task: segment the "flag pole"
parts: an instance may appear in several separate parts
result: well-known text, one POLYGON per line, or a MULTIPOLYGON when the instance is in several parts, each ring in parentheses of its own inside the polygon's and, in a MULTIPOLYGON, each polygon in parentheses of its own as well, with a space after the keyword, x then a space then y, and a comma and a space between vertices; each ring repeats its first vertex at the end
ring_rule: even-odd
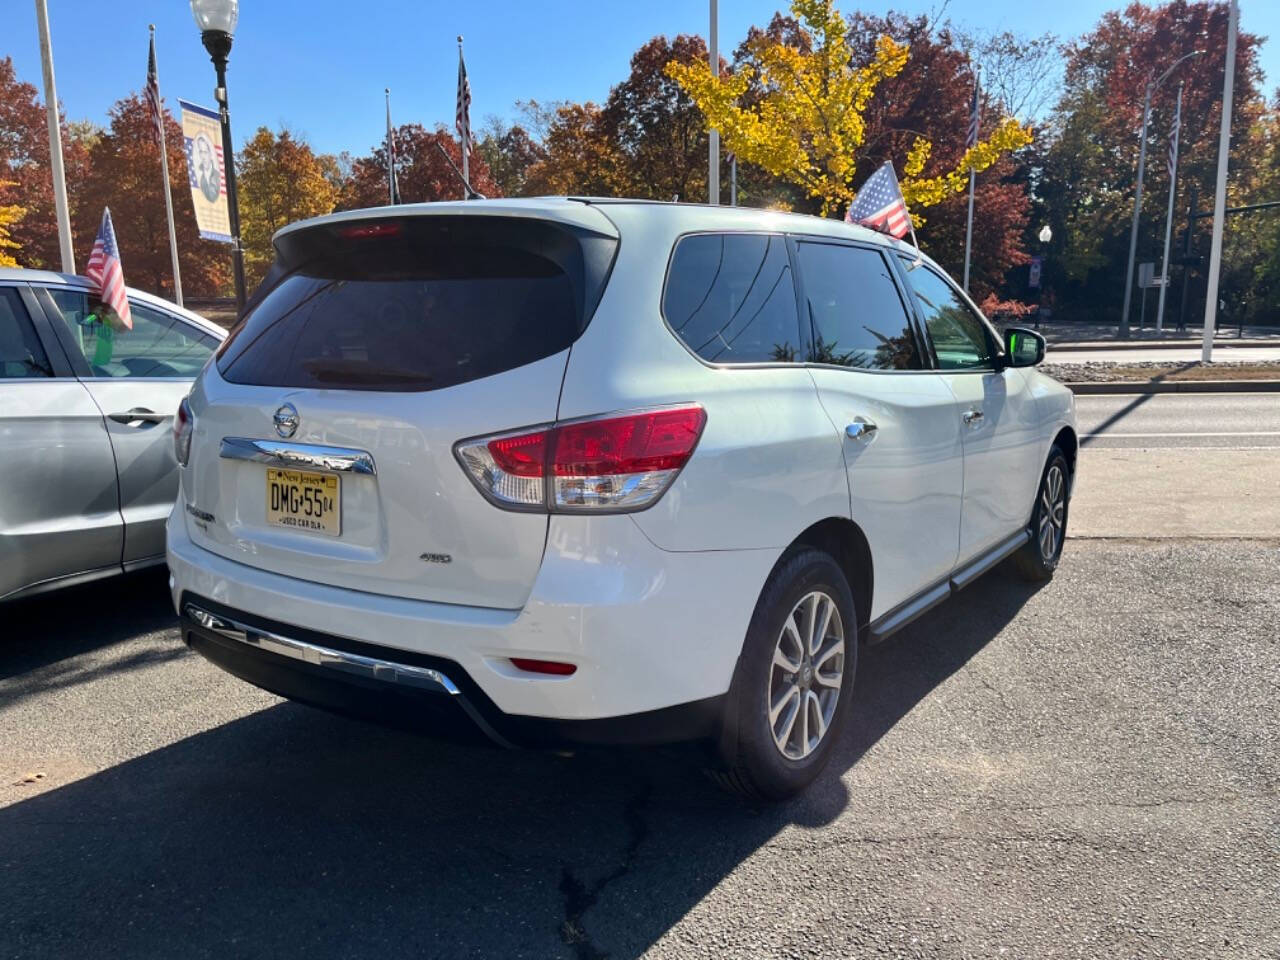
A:
POLYGON ((969 294, 970 263, 971 257, 971 244, 973 220, 975 180, 975 173, 971 165, 969 172, 969 187, 967 221, 963 276, 963 285, 965 292, 969 294))
MULTIPOLYGON (((174 285, 174 301, 178 306, 183 307, 183 297, 181 284, 178 253, 167 156, 166 134, 162 107, 158 106, 158 133, 168 230, 174 285)), ((154 63, 154 43, 155 25, 149 24, 151 53, 154 63)), ((158 96, 158 65, 156 71, 156 87, 158 96)))
MULTIPOLYGON (((465 74, 465 63, 463 57, 463 36, 459 34, 457 38, 459 55, 459 102, 465 112, 462 116, 465 121, 463 128, 460 132, 460 142, 462 157, 462 175, 465 183, 470 184, 469 165, 470 128, 469 103, 464 105, 462 99, 463 93, 461 87, 465 74)), ((467 92, 469 95, 469 78, 467 82, 467 92)))
MULTIPOLYGON (((969 294, 971 251, 975 185, 975 172, 971 162, 969 170, 969 188, 963 278, 963 289, 969 294)), ((975 70, 973 100, 967 133, 967 146, 970 150, 976 145, 978 132, 979 113, 979 92, 977 72, 975 70)))
POLYGON ((45 0, 35 0, 50 143, 50 167, 52 176, 63 273, 74 274, 75 270, 62 149, 60 120, 53 64, 47 7, 45 0))
POLYGON ((1180 136, 1181 110, 1184 83, 1180 81, 1178 86, 1175 116, 1175 122, 1169 160, 1170 185, 1161 271, 1162 280, 1158 300, 1156 330, 1158 337, 1163 331, 1163 318, 1169 279, 1169 252, 1171 237, 1171 231, 1176 191, 1178 156, 1180 136))
POLYGON ((1216 182, 1204 319, 1201 359, 1203 363, 1211 363, 1221 264, 1232 113, 1239 9, 1236 0, 1230 0, 1228 12, 1228 26, 1216 182))
POLYGON ((389 88, 384 88, 386 107, 386 136, 387 166, 389 197, 389 205, 395 205, 396 201, 394 162, 394 149, 392 139, 392 124, 390 110, 390 97, 389 88))

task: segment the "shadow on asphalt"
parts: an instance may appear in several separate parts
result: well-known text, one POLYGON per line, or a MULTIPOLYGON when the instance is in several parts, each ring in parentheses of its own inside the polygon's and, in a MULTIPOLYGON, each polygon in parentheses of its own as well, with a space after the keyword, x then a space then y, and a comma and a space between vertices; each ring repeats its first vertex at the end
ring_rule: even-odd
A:
POLYGON ((154 631, 176 626, 177 622, 167 588, 167 568, 160 567, 60 590, 0 605, 0 679, 14 677, 60 661, 154 631))
MULTIPOLYGON (((746 859, 789 823, 819 828, 842 813, 850 797, 840 776, 908 712, 987 644, 1017 613, 1036 588, 991 574, 887 643, 861 652, 854 714, 830 770, 802 798, 759 810, 721 792, 702 776, 690 750, 591 752, 572 757, 449 745, 288 704, 274 706, 0 811, 0 943, 17 956, 235 957, 635 957, 644 951, 746 859)), ((139 632, 136 619, 161 627, 173 617, 166 604, 117 610, 105 619, 46 599, 66 636, 55 638, 48 656, 63 655, 139 632), (105 624, 105 633, 76 639, 79 630, 105 624)), ((34 639, 0 654, 4 671, 41 660, 34 639)))

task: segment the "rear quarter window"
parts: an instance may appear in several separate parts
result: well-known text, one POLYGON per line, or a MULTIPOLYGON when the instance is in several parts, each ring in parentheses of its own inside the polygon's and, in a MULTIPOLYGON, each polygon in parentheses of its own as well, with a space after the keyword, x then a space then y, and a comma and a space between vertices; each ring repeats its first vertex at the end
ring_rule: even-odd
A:
POLYGON ((773 234, 699 234, 680 238, 672 255, 663 296, 662 312, 673 333, 694 353, 710 363, 796 362, 800 354, 798 318, 792 274, 784 236, 773 234))

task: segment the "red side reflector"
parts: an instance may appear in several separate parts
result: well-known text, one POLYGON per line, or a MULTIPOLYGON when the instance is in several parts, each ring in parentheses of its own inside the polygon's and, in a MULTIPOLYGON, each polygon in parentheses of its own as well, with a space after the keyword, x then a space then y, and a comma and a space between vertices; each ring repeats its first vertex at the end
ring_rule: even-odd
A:
POLYGON ((341 227, 337 231, 340 236, 346 239, 360 239, 387 236, 398 236, 401 232, 401 224, 394 222, 374 222, 341 227))
POLYGON ((521 658, 510 658, 513 665, 522 671, 559 676, 568 676, 574 674, 577 668, 575 664, 537 659, 521 658))

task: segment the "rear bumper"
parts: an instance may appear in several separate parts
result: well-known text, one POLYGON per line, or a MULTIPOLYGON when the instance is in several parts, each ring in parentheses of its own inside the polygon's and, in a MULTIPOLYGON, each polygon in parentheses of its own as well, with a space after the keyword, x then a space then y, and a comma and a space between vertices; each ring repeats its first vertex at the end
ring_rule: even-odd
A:
POLYGON ((729 685, 757 596, 777 556, 770 550, 670 553, 656 548, 626 515, 553 518, 544 561, 524 609, 506 610, 433 603, 348 590, 285 577, 220 557, 191 543, 180 517, 170 520, 168 554, 174 605, 183 616, 184 637, 202 654, 244 679, 290 697, 368 716, 366 696, 357 692, 347 704, 345 694, 372 686, 375 715, 380 697, 394 691, 392 700, 428 704, 451 701, 455 713, 469 706, 503 738, 519 742, 548 740, 658 742, 703 736, 729 685), (351 652, 390 665, 369 676, 291 657, 265 646, 232 641, 183 612, 187 601, 211 614, 327 650, 351 652), (458 694, 386 681, 397 666, 434 669, 458 689, 458 694), (578 666, 572 677, 546 677, 522 673, 511 664, 512 656, 567 661, 578 666))
POLYGON ((724 700, 722 696, 641 714, 601 719, 568 721, 503 714, 457 663, 302 630, 230 609, 187 592, 181 596, 181 630, 186 643, 206 659, 235 676, 281 696, 343 714, 468 741, 479 735, 500 746, 547 746, 595 743, 627 744, 658 743, 714 736, 724 700))

